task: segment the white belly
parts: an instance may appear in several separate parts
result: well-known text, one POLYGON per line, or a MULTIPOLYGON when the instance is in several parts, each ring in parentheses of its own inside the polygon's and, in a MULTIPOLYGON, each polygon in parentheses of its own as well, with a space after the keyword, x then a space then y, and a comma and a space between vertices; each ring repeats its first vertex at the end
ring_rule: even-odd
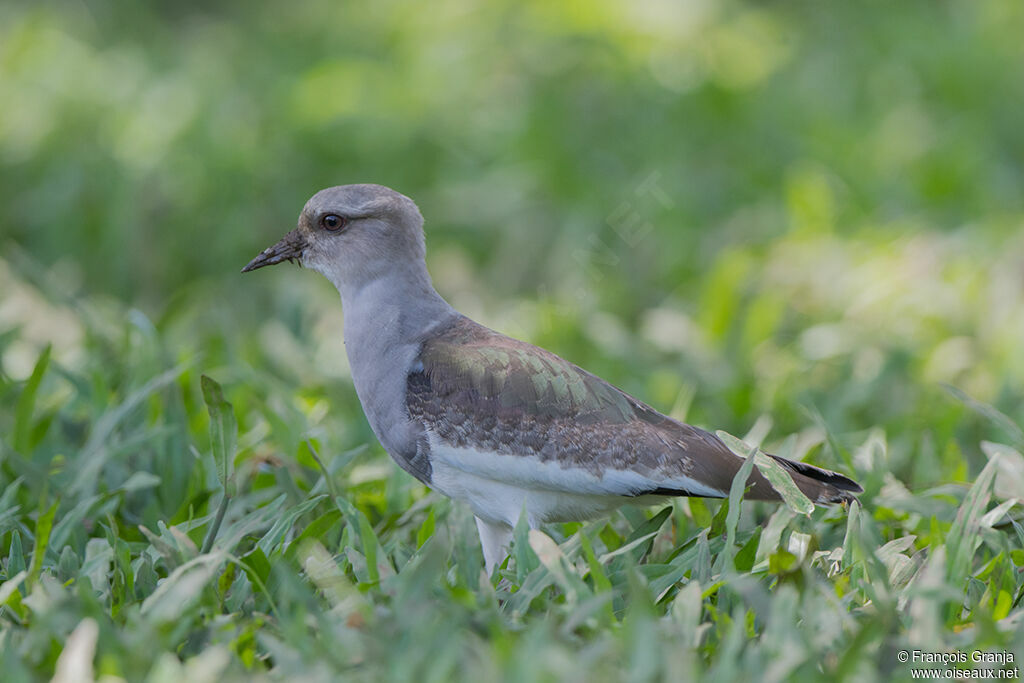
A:
POLYGON ((662 478, 651 472, 606 468, 598 473, 577 465, 568 465, 552 460, 543 461, 534 455, 513 455, 453 446, 441 441, 436 434, 428 432, 433 487, 452 498, 468 502, 477 517, 491 522, 515 525, 525 507, 531 526, 553 521, 576 521, 601 516, 624 504, 651 504, 665 497, 642 494, 658 489, 690 491, 692 495, 721 497, 726 494, 689 477, 681 476, 662 478))
POLYGON ((466 502, 477 517, 492 523, 503 523, 514 527, 525 509, 528 524, 533 528, 543 523, 558 521, 575 521, 588 519, 606 514, 630 500, 621 496, 568 493, 524 487, 514 484, 500 482, 490 478, 466 472, 438 459, 432 462, 432 486, 453 499, 466 502))
POLYGON ((440 441, 434 434, 430 434, 431 448, 432 486, 451 498, 468 503, 476 516, 486 521, 514 526, 525 508, 528 523, 533 527, 546 522, 583 520, 604 515, 632 499, 617 492, 618 482, 623 473, 610 472, 600 477, 584 469, 576 467, 566 468, 555 462, 543 462, 533 456, 500 454, 450 446, 440 441))

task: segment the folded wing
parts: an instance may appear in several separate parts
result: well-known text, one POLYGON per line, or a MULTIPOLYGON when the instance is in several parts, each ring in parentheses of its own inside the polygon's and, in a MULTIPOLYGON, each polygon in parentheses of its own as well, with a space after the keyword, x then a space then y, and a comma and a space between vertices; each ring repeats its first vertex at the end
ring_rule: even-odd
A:
MULTIPOLYGON (((453 457, 452 465, 469 473, 538 490, 623 496, 651 495, 725 497, 742 461, 715 436, 703 430, 672 420, 594 375, 542 349, 500 334, 461 316, 423 341, 420 355, 407 380, 407 404, 410 416, 424 425, 440 457, 453 457)), ((807 496, 817 502, 841 502, 862 489, 844 476, 805 464, 778 458, 807 496)), ((778 495, 755 467, 748 481, 748 499, 779 500, 778 495)))

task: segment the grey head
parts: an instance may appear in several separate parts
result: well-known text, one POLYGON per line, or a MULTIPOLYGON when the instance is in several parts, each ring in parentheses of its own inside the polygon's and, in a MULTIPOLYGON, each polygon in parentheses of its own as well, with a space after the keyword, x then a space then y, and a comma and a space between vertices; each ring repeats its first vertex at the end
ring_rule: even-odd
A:
POLYGON ((423 426, 411 422, 405 405, 407 375, 414 364, 424 335, 457 315, 432 286, 426 267, 422 216, 413 200, 387 187, 368 183, 325 188, 308 200, 299 217, 298 224, 275 245, 263 251, 244 268, 243 272, 286 261, 295 261, 326 276, 339 289, 345 314, 345 345, 355 388, 370 424, 383 445, 402 466, 419 477, 429 479, 430 465, 421 458, 423 426))
POLYGON ((304 206, 296 227, 275 244, 262 252, 241 270, 246 272, 285 261, 297 262, 328 277, 342 292, 356 290, 364 284, 399 270, 424 271, 425 248, 422 217, 415 203, 408 197, 387 187, 373 184, 353 184, 327 188, 313 195, 304 206))

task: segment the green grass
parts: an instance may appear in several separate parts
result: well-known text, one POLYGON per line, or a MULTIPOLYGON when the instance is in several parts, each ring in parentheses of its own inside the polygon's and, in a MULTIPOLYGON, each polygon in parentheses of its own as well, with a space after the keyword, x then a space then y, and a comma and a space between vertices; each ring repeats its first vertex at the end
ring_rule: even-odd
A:
POLYGON ((624 2, 521 0, 355 3, 167 3, 121 0, 60 3, 14 0, 0 4, 0 680, 47 681, 57 669, 127 680, 907 680, 898 652, 1012 652, 1024 662, 1024 286, 1024 131, 1023 4, 1018 0, 624 2), (419 485, 392 463, 372 436, 351 385, 338 295, 317 275, 281 266, 241 277, 240 266, 291 228, 305 198, 326 185, 366 181, 388 184, 416 199, 427 219, 428 262, 441 294, 480 322, 553 350, 675 417, 740 436, 749 445, 844 472, 866 487, 851 510, 746 503, 681 500, 588 523, 517 529, 511 561, 488 581, 470 512, 419 485))
MULTIPOLYGON (((511 559, 494 580, 486 579, 470 513, 411 480, 367 438, 347 380, 316 378, 314 346, 325 342, 299 334, 288 344, 200 327, 198 310, 155 328, 141 313, 65 298, 32 318, 54 315, 80 326, 77 354, 55 357, 47 346, 18 380, 2 374, 0 490, 0 661, 5 681, 46 680, 58 666, 91 661, 97 673, 133 680, 363 679, 372 680, 636 680, 701 678, 750 680, 907 678, 909 668, 895 659, 900 649, 1022 652, 1024 530, 1019 519, 1024 439, 1018 426, 994 407, 920 384, 907 416, 942 405, 920 438, 904 438, 918 429, 909 417, 889 435, 880 427, 835 434, 824 416, 858 390, 852 379, 834 388, 797 434, 777 433, 762 419, 745 438, 768 449, 853 473, 866 487, 859 504, 799 514, 787 506, 739 502, 739 486, 728 501, 678 500, 650 510, 628 508, 608 520, 517 530, 511 559), (992 457, 975 475, 969 472, 962 447, 992 457), (961 447, 965 433, 989 439, 961 447)), ((901 371, 883 371, 872 380, 874 394, 908 379, 901 371)), ((23 341, 17 327, 0 338, 5 357, 23 341)), ((15 296, 42 296, 31 286, 7 273, 15 296)), ((325 294, 304 302, 315 310, 338 306, 325 294)), ((311 274, 290 270, 284 277, 307 280, 311 274)))

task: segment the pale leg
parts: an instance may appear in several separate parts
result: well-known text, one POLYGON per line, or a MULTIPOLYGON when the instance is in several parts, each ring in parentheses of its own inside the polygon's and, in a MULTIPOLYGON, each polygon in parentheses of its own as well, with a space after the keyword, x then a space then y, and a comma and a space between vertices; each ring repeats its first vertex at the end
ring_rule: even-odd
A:
POLYGON ((507 555, 513 534, 512 528, 505 524, 487 522, 476 516, 476 522, 483 552, 487 576, 491 576, 493 571, 504 559, 507 555))

